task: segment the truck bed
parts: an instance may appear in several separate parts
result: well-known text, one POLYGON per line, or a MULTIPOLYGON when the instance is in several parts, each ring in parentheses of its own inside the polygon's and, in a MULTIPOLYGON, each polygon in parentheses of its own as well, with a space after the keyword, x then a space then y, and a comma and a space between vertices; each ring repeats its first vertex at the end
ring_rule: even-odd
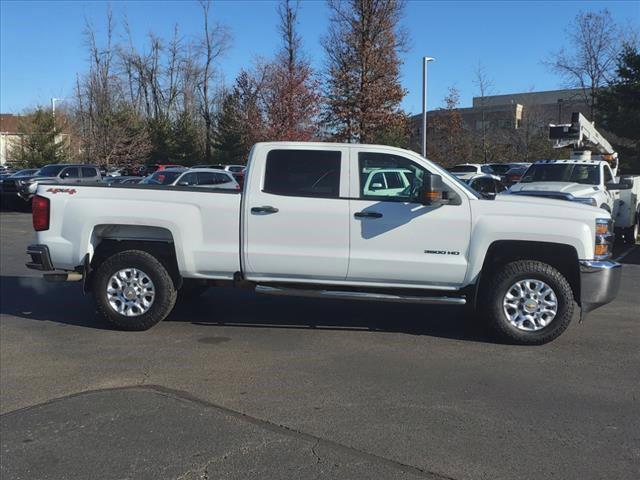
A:
POLYGON ((101 240, 112 238, 121 240, 152 240, 170 242, 175 245, 179 270, 184 276, 229 279, 240 269, 239 244, 241 193, 233 190, 186 187, 146 185, 119 185, 63 186, 42 184, 37 194, 50 200, 50 229, 45 233, 55 267, 62 269, 73 269, 82 264, 87 251, 92 253, 101 240))

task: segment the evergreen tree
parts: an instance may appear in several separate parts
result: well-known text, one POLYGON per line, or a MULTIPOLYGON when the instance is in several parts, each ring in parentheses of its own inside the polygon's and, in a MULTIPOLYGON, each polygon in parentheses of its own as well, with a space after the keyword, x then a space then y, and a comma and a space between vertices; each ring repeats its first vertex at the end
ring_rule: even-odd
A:
POLYGON ((610 83, 609 87, 601 90, 597 96, 597 114, 598 124, 618 137, 620 141, 615 143, 621 155, 621 162, 628 168, 640 172, 640 54, 636 45, 626 43, 617 60, 616 78, 610 83))
POLYGON ((64 122, 62 116, 55 117, 51 110, 46 110, 39 106, 35 111, 24 116, 18 124, 18 131, 21 135, 20 143, 12 145, 12 156, 17 159, 21 166, 30 167, 38 167, 53 163, 63 163, 69 159, 68 145, 61 136, 64 122))
POLYGON ((172 148, 171 159, 177 163, 186 166, 201 163, 203 156, 200 146, 199 131, 198 126, 188 111, 181 111, 172 126, 171 132, 172 142, 172 148))

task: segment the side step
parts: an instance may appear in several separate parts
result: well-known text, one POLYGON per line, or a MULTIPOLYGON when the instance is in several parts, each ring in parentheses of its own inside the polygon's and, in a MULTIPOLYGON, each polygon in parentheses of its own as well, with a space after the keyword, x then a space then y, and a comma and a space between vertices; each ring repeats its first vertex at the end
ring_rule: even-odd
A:
POLYGON ((256 293, 262 294, 282 296, 291 296, 321 298, 344 299, 370 301, 380 301, 402 303, 436 304, 457 305, 466 305, 466 298, 463 296, 458 297, 436 296, 400 295, 372 292, 345 291, 327 290, 318 290, 276 287, 261 285, 257 285, 255 288, 256 293))

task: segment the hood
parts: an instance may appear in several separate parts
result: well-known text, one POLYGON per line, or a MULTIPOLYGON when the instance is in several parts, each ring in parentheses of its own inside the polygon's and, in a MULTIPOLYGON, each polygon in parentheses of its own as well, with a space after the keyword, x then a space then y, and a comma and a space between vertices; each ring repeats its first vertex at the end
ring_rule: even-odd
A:
POLYGON ((28 176, 15 177, 11 180, 28 181, 29 181, 33 180, 39 182, 46 182, 57 181, 59 177, 51 176, 44 176, 26 175, 28 176))
POLYGON ((598 187, 593 185, 588 185, 576 183, 558 182, 542 182, 522 183, 522 182, 512 186, 510 191, 517 192, 524 192, 528 191, 543 192, 554 192, 567 193, 577 197, 583 197, 592 195, 594 192, 598 191, 598 187))

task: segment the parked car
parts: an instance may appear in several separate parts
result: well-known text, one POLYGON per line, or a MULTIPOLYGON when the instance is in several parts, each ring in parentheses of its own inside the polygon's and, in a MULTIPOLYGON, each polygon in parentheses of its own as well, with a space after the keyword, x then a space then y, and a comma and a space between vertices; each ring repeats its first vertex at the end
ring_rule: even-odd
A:
POLYGON ((234 165, 216 164, 211 165, 197 165, 192 168, 207 168, 219 170, 225 170, 232 173, 240 173, 245 171, 247 165, 234 165))
POLYGON ((522 178, 526 172, 529 166, 524 165, 520 166, 514 167, 507 172, 505 176, 504 183, 509 187, 519 182, 522 178))
POLYGON ((101 182, 102 178, 98 168, 94 165, 82 164, 50 164, 41 168, 31 175, 20 176, 14 179, 10 178, 3 180, 3 194, 9 194, 16 195, 28 203, 34 195, 39 183, 43 182, 67 185, 76 185, 101 182))
POLYGON ((176 164, 152 164, 154 165, 139 166, 137 173, 142 176, 147 176, 152 174, 158 171, 161 171, 166 169, 187 168, 183 166, 176 164))
POLYGON ((451 174, 462 180, 466 180, 470 178, 475 175, 482 174, 486 174, 495 175, 493 169, 487 164, 460 164, 448 169, 451 174))
POLYGON ((117 184, 137 184, 141 182, 143 178, 138 176, 111 176, 103 179, 104 183, 112 185, 117 184))
POLYGON ((92 291, 99 313, 123 330, 146 330, 168 316, 175 304, 178 289, 191 289, 208 284, 251 289, 262 294, 471 306, 479 309, 493 331, 506 341, 523 344, 541 344, 557 338, 571 323, 575 300, 581 307, 581 316, 614 299, 620 286, 621 266, 612 261, 612 216, 601 209, 578 203, 500 194, 493 201, 485 199, 437 165, 414 152, 385 146, 328 143, 274 142, 254 145, 244 191, 148 186, 76 187, 73 195, 40 187, 32 205, 36 244, 28 246, 29 268, 42 270, 51 281, 82 280, 83 288, 92 291), (366 192, 364 180, 376 169, 410 170, 413 181, 410 189, 366 192))
POLYGON ((531 163, 519 162, 511 162, 507 163, 492 163, 487 165, 493 170, 494 174, 499 176, 504 183, 506 180, 506 176, 509 170, 518 167, 527 167, 531 165, 531 163))
POLYGON ((364 195, 370 196, 375 195, 393 195, 404 191, 412 186, 413 172, 407 169, 396 169, 384 168, 382 169, 375 169, 366 173, 366 177, 364 180, 364 195))
POLYGON ((508 190, 501 180, 494 175, 480 174, 465 180, 465 181, 469 186, 485 198, 495 198, 497 194, 501 193, 508 190))
POLYGON ((168 168, 160 170, 146 177, 139 182, 140 185, 170 185, 174 183, 180 176, 184 172, 189 170, 183 167, 181 168, 168 168))
POLYGON ((240 186, 231 173, 227 171, 207 168, 194 168, 186 170, 170 185, 178 186, 189 187, 216 188, 236 190, 240 190, 240 186))

